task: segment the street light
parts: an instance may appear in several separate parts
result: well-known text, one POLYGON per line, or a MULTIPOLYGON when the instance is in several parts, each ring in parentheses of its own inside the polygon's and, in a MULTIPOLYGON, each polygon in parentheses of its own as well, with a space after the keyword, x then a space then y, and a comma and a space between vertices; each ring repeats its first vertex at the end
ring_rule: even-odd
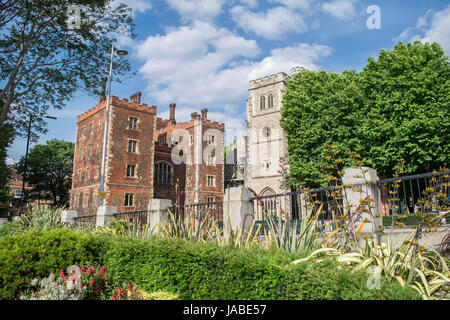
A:
POLYGON ((107 103, 105 115, 105 122, 102 153, 101 173, 100 180, 99 201, 99 205, 102 206, 104 202, 101 193, 104 193, 104 185, 105 165, 106 153, 107 145, 106 147, 107 141, 107 133, 109 126, 109 118, 110 100, 111 92, 112 72, 114 52, 115 50, 120 56, 124 56, 128 54, 128 52, 124 50, 120 50, 116 48, 112 44, 111 51, 110 61, 109 76, 109 81, 108 90, 107 103))
MULTIPOLYGON (((24 206, 23 205, 25 193, 25 183, 27 171, 27 161, 29 149, 29 145, 31 130, 32 121, 33 117, 32 114, 30 114, 28 127, 27 140, 27 144, 25 157, 24 166, 24 170, 22 179, 23 181, 22 185, 21 198, 20 207, 24 206)), ((43 116, 44 118, 51 119, 57 119, 56 117, 50 116, 43 116)))

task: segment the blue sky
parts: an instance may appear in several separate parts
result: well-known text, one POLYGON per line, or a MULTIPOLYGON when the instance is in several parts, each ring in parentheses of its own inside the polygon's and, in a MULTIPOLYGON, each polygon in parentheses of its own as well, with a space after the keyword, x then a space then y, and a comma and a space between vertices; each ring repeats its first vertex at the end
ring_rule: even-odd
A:
MULTIPOLYGON (((142 91, 142 101, 150 105, 157 105, 159 116, 168 117, 168 105, 173 102, 177 103, 176 121, 187 121, 191 113, 205 107, 209 109, 208 118, 214 121, 225 122, 227 143, 241 132, 245 134, 246 104, 249 80, 283 71, 289 75, 292 67, 301 66, 307 69, 341 72, 345 69, 361 70, 365 65, 369 56, 376 57, 380 49, 392 49, 397 41, 409 42, 417 39, 430 42, 437 41, 442 45, 447 55, 450 55, 450 2, 439 0, 370 0, 326 0, 129 0, 124 2, 133 8, 137 39, 120 38, 117 45, 129 52, 128 58, 137 74, 122 83, 112 82, 112 94, 121 97, 128 97, 136 91, 142 91), (368 29, 366 21, 371 16, 366 9, 371 5, 379 6, 381 15, 381 29, 368 29)), ((76 117, 97 104, 98 98, 79 93, 62 111, 50 110, 48 114, 59 118, 48 122, 48 134, 41 136, 38 144, 53 138, 75 141, 76 117)), ((26 139, 17 138, 7 152, 10 159, 17 160, 25 153, 26 139)))

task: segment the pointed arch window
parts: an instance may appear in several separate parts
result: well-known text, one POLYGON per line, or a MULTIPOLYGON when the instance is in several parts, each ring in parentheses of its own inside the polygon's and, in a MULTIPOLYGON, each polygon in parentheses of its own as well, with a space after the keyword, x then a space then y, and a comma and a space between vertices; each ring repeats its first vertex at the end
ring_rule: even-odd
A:
POLYGON ((270 93, 269 92, 268 99, 268 108, 273 108, 273 95, 270 93))
POLYGON ((261 200, 264 206, 264 208, 261 213, 261 217, 263 220, 267 217, 276 217, 277 215, 277 198, 276 198, 274 190, 269 187, 267 187, 261 192, 260 197, 264 197, 261 200))
POLYGON ((261 110, 265 109, 265 97, 263 94, 260 98, 260 108, 261 110))

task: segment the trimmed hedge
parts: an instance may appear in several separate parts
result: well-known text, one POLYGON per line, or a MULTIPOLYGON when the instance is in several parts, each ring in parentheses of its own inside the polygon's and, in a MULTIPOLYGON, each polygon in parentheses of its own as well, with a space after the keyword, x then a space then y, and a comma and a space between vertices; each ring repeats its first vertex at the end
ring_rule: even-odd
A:
POLYGON ((153 238, 149 240, 130 238, 115 238, 82 233, 66 229, 56 229, 48 231, 36 231, 23 234, 9 235, 0 238, 0 299, 15 299, 32 279, 46 277, 52 272, 66 270, 68 266, 90 263, 105 265, 112 276, 113 285, 118 286, 133 280, 143 291, 150 292, 161 290, 178 295, 180 299, 222 300, 306 299, 420 299, 418 293, 410 288, 403 288, 385 278, 381 278, 381 290, 369 290, 366 285, 368 275, 363 271, 353 274, 347 268, 340 266, 333 260, 326 260, 318 264, 311 262, 294 265, 289 263, 300 256, 277 250, 265 250, 258 247, 247 249, 228 247, 220 247, 214 243, 194 243, 153 238))
POLYGON ((368 275, 363 271, 353 274, 347 269, 330 260, 325 260, 319 264, 309 263, 285 266, 295 259, 293 255, 279 251, 265 250, 260 248, 244 249, 228 247, 220 247, 213 243, 191 243, 182 241, 160 240, 122 239, 112 242, 105 258, 106 264, 117 283, 131 280, 138 284, 145 291, 165 290, 176 294, 182 299, 221 300, 240 300, 249 299, 254 300, 269 299, 273 300, 308 299, 420 299, 419 295, 412 288, 405 288, 384 278, 381 281, 381 290, 369 290, 366 285, 368 275))
POLYGON ((0 299, 16 299, 20 291, 26 289, 27 284, 34 278, 43 278, 48 276, 52 272, 58 274, 60 270, 65 270, 72 265, 76 265, 88 262, 103 264, 102 258, 106 250, 108 240, 103 237, 95 236, 73 231, 68 229, 55 229, 47 231, 33 231, 21 234, 6 235, 0 238, 0 299))

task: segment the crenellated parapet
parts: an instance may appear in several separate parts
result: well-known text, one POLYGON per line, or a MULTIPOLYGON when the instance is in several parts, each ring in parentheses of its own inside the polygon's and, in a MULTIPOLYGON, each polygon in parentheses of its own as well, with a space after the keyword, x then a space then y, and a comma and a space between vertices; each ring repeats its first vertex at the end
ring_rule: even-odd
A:
MULTIPOLYGON (((153 105, 149 106, 145 103, 139 103, 131 101, 126 98, 121 99, 116 96, 111 96, 110 101, 110 105, 116 105, 129 108, 135 110, 141 111, 149 113, 156 114, 157 110, 157 107, 153 105)), ((104 101, 99 102, 96 106, 83 113, 77 117, 77 123, 82 121, 103 109, 107 107, 107 100, 102 100, 104 101)))
POLYGON ((266 76, 261 78, 249 81, 249 88, 250 90, 269 85, 271 85, 278 82, 286 81, 290 78, 283 72, 278 72, 280 73, 269 75, 271 76, 266 76))

